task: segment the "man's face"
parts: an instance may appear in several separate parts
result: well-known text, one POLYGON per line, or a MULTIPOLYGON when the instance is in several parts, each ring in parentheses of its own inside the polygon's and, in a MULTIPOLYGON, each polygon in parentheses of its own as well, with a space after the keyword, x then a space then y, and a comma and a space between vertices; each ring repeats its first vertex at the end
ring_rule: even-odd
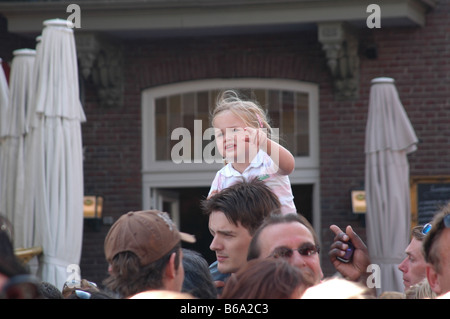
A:
POLYGON ((408 246, 405 251, 406 255, 405 259, 399 264, 398 269, 403 272, 403 282, 405 291, 414 285, 422 281, 426 276, 426 263, 422 251, 422 242, 414 238, 413 238, 408 246))
POLYGON ((246 264, 248 249, 252 237, 246 228, 243 227, 239 222, 237 227, 229 221, 223 212, 219 211, 213 211, 209 217, 209 228, 212 235, 213 239, 210 245, 211 250, 215 251, 218 264, 218 270, 222 273, 233 273, 237 271, 246 264))
POLYGON ((313 236, 306 226, 297 222, 291 222, 289 223, 284 223, 271 225, 262 230, 259 237, 260 258, 266 258, 270 256, 275 252, 281 248, 288 248, 294 250, 293 254, 288 260, 289 263, 297 267, 303 271, 305 275, 310 276, 312 280, 316 285, 323 277, 322 270, 320 264, 319 254, 315 253, 309 256, 302 255, 296 250, 300 248, 313 247, 315 244, 313 236))
POLYGON ((445 228, 438 241, 432 245, 437 245, 437 252, 440 256, 439 273, 437 270, 435 265, 427 264, 427 274, 428 280, 432 289, 437 295, 441 295, 450 292, 450 228, 445 228))

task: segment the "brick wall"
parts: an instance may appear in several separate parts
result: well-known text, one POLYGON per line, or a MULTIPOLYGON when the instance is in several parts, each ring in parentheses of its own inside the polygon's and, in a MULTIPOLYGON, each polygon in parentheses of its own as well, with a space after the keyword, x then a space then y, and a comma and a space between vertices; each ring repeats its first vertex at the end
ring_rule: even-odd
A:
MULTIPOLYGON (((448 146, 450 137, 450 84, 450 2, 440 1, 435 9, 428 14, 425 27, 399 28, 363 29, 360 35, 361 45, 375 43, 378 49, 378 59, 370 59, 360 53, 360 97, 354 101, 335 101, 324 55, 314 30, 294 33, 159 39, 138 39, 126 41, 124 106, 109 109, 98 105, 95 91, 90 83, 85 84, 85 107, 87 122, 83 124, 83 141, 85 149, 85 192, 105 196, 104 214, 116 219, 127 211, 140 209, 142 204, 141 175, 141 91, 149 87, 183 81, 210 78, 232 78, 251 77, 295 79, 319 84, 320 102, 321 228, 323 252, 322 261, 325 275, 334 272, 328 260, 327 251, 333 237, 328 228, 331 223, 343 227, 350 223, 365 240, 365 227, 363 221, 353 219, 348 191, 364 183, 364 143, 370 85, 370 80, 379 76, 387 76, 395 78, 401 100, 420 140, 418 150, 409 156, 411 175, 444 175, 450 172, 450 150, 448 146)), ((103 241, 110 226, 102 225, 97 229, 85 223, 81 267, 83 277, 100 283, 106 276, 107 265, 103 253, 103 241)), ((2 30, 0 37, 9 39, 8 46, 1 45, 0 56, 4 57, 14 49, 23 47, 23 39, 7 34, 2 30)))
MULTIPOLYGON (((333 236, 326 236, 329 224, 336 223, 342 228, 349 223, 365 240, 365 226, 359 221, 351 221, 349 217, 350 206, 349 193, 350 189, 358 187, 364 182, 365 159, 364 154, 365 131, 371 79, 381 76, 394 77, 401 100, 420 141, 417 151, 408 156, 410 167, 410 176, 448 175, 450 171, 449 127, 450 109, 450 69, 449 60, 450 48, 449 33, 450 3, 441 1, 432 13, 428 13, 425 28, 385 28, 370 30, 363 30, 361 37, 363 43, 375 43, 378 48, 378 58, 373 60, 360 55, 360 97, 358 101, 350 102, 336 102, 321 89, 320 113, 321 159, 322 241, 324 247, 329 247, 333 236)), ((327 256, 322 256, 324 270, 331 273, 333 269, 327 256)))
MULTIPOLYGON (((274 34, 251 36, 219 37, 209 37, 182 39, 167 39, 130 41, 126 43, 125 60, 125 91, 124 106, 116 108, 108 109, 99 107, 92 86, 86 85, 86 97, 85 110, 89 121, 83 125, 83 140, 85 148, 85 191, 105 195, 105 214, 117 218, 127 211, 141 208, 141 127, 140 117, 141 107, 140 95, 142 90, 154 86, 183 81, 210 78, 230 78, 253 77, 294 79, 319 83, 328 81, 328 74, 324 64, 324 54, 313 33, 293 33, 291 34, 274 34)), ((85 228, 83 251, 81 266, 83 275, 99 282, 104 278, 106 266, 103 254, 103 239, 110 226, 101 226, 100 232, 96 232, 89 227, 85 228)))

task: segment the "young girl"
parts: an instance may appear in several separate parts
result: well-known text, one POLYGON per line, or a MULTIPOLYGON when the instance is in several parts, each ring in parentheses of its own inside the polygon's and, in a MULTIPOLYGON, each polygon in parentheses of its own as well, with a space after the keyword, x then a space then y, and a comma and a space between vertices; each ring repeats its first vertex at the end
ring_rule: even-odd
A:
POLYGON ((290 213, 297 213, 293 200, 292 191, 288 175, 294 170, 295 162, 293 155, 286 149, 271 139, 272 129, 269 124, 265 112, 254 102, 241 100, 234 91, 225 91, 221 96, 212 114, 212 124, 215 130, 215 137, 218 149, 226 164, 222 169, 218 171, 212 183, 208 197, 235 183, 240 181, 244 178, 249 179, 256 177, 265 182, 278 197, 282 205, 281 213, 285 214, 290 213))

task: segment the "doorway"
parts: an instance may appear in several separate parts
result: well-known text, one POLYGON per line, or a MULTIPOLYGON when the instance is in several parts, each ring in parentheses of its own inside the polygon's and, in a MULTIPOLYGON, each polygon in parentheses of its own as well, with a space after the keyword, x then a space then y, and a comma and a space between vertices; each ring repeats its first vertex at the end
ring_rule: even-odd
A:
POLYGON ((208 226, 208 218, 203 213, 201 209, 201 201, 206 199, 209 191, 209 187, 201 187, 189 188, 176 188, 158 189, 158 192, 174 194, 177 194, 179 214, 179 224, 178 226, 180 231, 195 235, 196 239, 196 243, 192 244, 187 243, 183 243, 183 247, 194 250, 202 254, 205 259, 210 263, 215 260, 215 253, 208 249, 212 239, 208 226))

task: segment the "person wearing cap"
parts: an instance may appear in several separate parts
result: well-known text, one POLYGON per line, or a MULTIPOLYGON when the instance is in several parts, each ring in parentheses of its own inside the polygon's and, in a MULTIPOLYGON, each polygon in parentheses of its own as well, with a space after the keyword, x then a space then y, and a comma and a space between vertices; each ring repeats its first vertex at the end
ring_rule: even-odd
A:
POLYGON ((280 214, 281 204, 277 197, 265 183, 257 178, 248 181, 244 180, 226 188, 210 197, 202 202, 202 208, 204 213, 209 216, 209 221, 208 226, 213 238, 209 248, 216 253, 217 260, 210 265, 210 272, 216 285, 219 295, 225 282, 231 274, 236 272, 247 263, 246 257, 251 238, 256 230, 271 213, 280 214))
POLYGON ((424 238, 423 247, 426 263, 427 261, 426 271, 426 275, 432 291, 438 296, 447 295, 445 296, 450 299, 450 220, 450 202, 438 213, 434 217, 431 223, 431 228, 424 238))
POLYGON ((122 298, 131 298, 140 293, 153 290, 161 290, 177 292, 181 292, 182 285, 184 278, 184 272, 182 260, 181 240, 191 243, 195 242, 195 238, 191 235, 180 232, 167 213, 156 210, 142 211, 130 212, 121 216, 112 226, 105 239, 104 250, 106 258, 110 265, 109 277, 104 282, 105 286, 113 292, 118 294, 122 298))

